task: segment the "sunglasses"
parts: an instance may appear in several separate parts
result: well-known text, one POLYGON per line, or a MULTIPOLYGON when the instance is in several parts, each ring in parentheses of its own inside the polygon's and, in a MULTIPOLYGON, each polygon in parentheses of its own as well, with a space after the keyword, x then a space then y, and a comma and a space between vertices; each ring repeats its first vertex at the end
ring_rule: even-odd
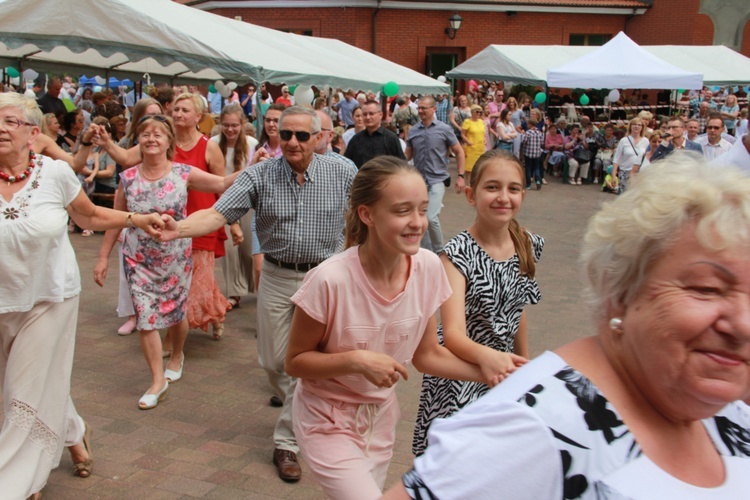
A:
POLYGON ((318 133, 318 131, 314 132, 300 131, 280 130, 279 133, 281 140, 286 141, 291 140, 292 136, 296 137, 298 142, 306 142, 310 140, 311 136, 318 133))
POLYGON ((163 115, 153 114, 148 114, 143 116, 143 117, 139 119, 138 124, 139 125, 146 121, 147 120, 152 119, 162 123, 166 123, 168 122, 168 118, 167 117, 163 115))
POLYGON ((718 130, 724 127, 719 126, 706 126, 706 129, 709 130, 718 130))

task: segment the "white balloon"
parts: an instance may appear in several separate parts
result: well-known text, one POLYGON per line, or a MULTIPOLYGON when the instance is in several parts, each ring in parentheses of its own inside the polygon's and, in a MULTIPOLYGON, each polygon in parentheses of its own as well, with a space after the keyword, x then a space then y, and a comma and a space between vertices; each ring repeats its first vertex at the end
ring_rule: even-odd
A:
POLYGON ((102 87, 100 86, 94 86, 93 88, 93 92, 100 92, 102 91, 102 87))
POLYGON ((620 98, 620 94, 618 90, 614 89, 609 92, 608 96, 609 102, 613 103, 617 102, 620 98))
POLYGON ((237 83, 233 82, 231 82, 226 85, 226 86, 230 91, 234 91, 237 87, 237 83))
POLYGON ((294 98, 295 104, 300 105, 310 105, 314 98, 314 93, 311 87, 304 85, 298 85, 294 93, 294 98))
POLYGON ((441 76, 438 76, 437 80, 441 82, 441 83, 445 83, 447 80, 447 78, 443 75, 439 75, 441 76))
POLYGON ((227 89, 225 85, 222 81, 217 81, 213 84, 216 90, 216 92, 223 96, 224 96, 224 93, 227 89))
POLYGON ((232 93, 232 90, 225 86, 221 89, 217 89, 222 97, 226 99, 230 97, 232 93))
POLYGON ((93 78, 95 79, 95 80, 98 85, 105 85, 107 82, 108 81, 104 78, 100 76, 97 76, 93 78))
POLYGON ((35 80, 39 75, 37 72, 32 69, 26 69, 28 70, 24 70, 23 75, 24 79, 28 81, 29 80, 35 80))

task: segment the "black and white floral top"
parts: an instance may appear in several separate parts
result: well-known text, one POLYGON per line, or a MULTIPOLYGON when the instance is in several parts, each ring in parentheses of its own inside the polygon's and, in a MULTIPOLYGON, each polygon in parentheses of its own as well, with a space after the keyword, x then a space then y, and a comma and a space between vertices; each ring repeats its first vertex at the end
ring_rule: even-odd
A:
POLYGON ((416 459, 414 469, 403 476, 404 483, 411 497, 417 499, 501 498, 506 499, 731 499, 750 498, 750 408, 742 402, 731 403, 715 416, 702 421, 724 462, 726 473, 726 481, 716 488, 701 488, 682 482, 662 470, 647 457, 615 409, 590 380, 570 367, 556 354, 547 352, 522 368, 486 395, 451 418, 434 421, 429 434, 429 446, 425 454, 416 459))

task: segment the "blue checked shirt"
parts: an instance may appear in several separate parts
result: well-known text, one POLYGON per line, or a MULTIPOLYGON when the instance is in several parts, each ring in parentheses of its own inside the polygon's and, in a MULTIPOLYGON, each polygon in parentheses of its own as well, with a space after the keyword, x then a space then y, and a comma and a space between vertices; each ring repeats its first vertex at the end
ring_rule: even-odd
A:
POLYGON ((449 97, 439 102, 436 101, 436 112, 435 112, 437 119, 449 125, 451 125, 449 117, 452 111, 452 107, 449 97))
POLYGON ((323 261, 337 252, 343 246, 345 215, 348 205, 349 194, 357 168, 332 157, 314 154, 310 165, 304 174, 305 182, 301 186, 296 179, 297 175, 283 156, 271 159, 245 169, 216 203, 214 207, 230 224, 238 220, 252 207, 256 211, 258 237, 265 254, 277 260, 289 263, 315 263, 323 261))
POLYGON ((536 127, 532 127, 523 134, 523 152, 526 157, 533 158, 539 158, 542 154, 544 135, 536 127))

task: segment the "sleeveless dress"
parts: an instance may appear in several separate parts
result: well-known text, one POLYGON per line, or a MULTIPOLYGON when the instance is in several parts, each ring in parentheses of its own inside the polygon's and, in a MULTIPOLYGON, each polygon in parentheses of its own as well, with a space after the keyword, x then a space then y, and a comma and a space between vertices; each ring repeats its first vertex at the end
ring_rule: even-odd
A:
MULTIPOLYGON (((164 243, 156 241, 141 229, 131 228, 125 232, 122 248, 124 268, 137 316, 137 328, 141 330, 154 330, 169 327, 185 319, 188 292, 190 288, 192 268, 192 249, 190 240, 180 239, 164 243)), ((155 212, 168 214, 178 221, 186 218, 187 182, 190 171, 189 165, 174 163, 171 172, 161 179, 153 182, 141 177, 137 166, 124 171, 120 177, 129 211, 144 214, 155 212)))
MULTIPOLYGON (((447 242, 444 253, 466 279, 465 303, 467 335, 471 340, 502 352, 513 352, 515 338, 525 304, 537 304, 541 298, 540 290, 535 279, 520 275, 518 255, 501 262, 494 260, 482 249, 466 230, 447 242)), ((413 439, 413 451, 417 456, 424 452, 428 430, 434 418, 446 418, 482 396, 490 389, 484 383, 451 380, 424 374, 418 414, 413 439)), ((535 262, 540 258, 544 242, 542 237, 529 233, 532 241, 532 246, 535 262)), ((439 342, 443 345, 442 324, 438 329, 439 342)))
MULTIPOLYGON (((221 257, 225 255, 224 245, 223 241, 227 238, 225 230, 221 228, 204 236, 192 239, 193 259, 194 268, 191 287, 188 299, 188 314, 189 328, 199 328, 207 332, 209 324, 223 324, 229 304, 219 289, 214 277, 215 257, 221 257)), ((203 134, 192 149, 186 151, 178 147, 175 148, 175 161, 181 162, 208 173, 205 157, 209 139, 203 134)), ((188 190, 187 213, 189 215, 196 211, 212 207, 218 198, 216 194, 192 190, 188 190)))

